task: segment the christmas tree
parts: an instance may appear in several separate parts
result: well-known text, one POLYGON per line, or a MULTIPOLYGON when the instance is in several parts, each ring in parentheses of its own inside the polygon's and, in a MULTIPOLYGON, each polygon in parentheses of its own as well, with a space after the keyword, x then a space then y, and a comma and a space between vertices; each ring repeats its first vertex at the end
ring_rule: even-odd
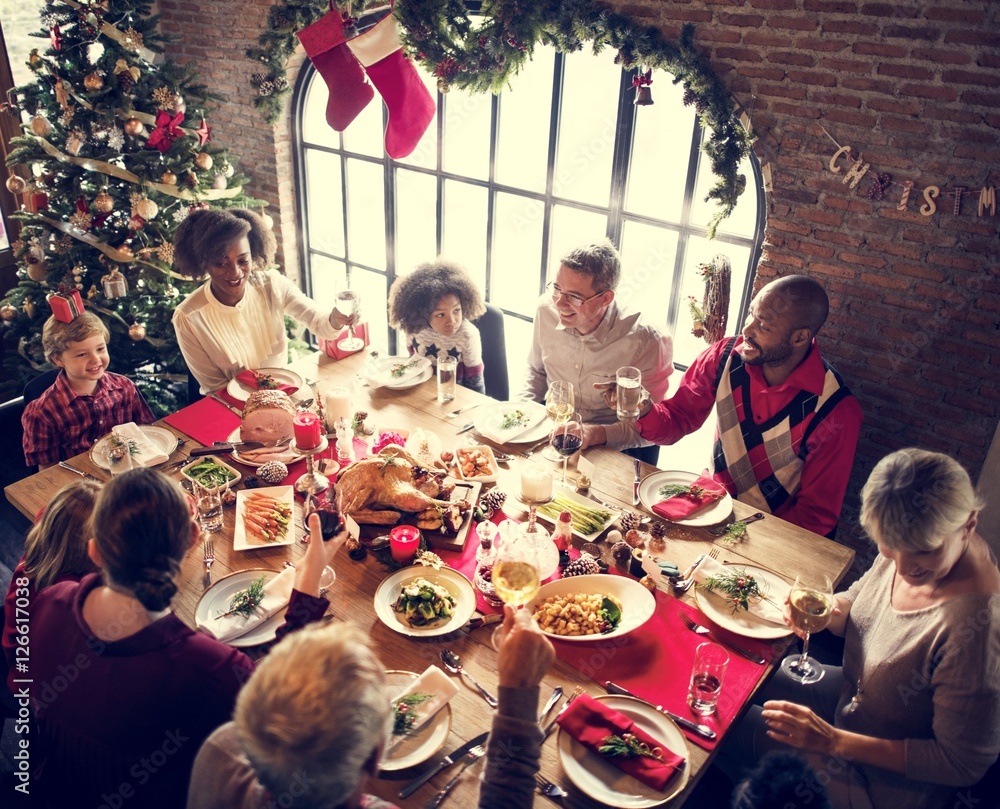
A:
POLYGON ((187 373, 171 325, 172 310, 195 285, 171 272, 173 231, 194 207, 262 206, 243 193, 244 177, 237 174, 226 150, 213 142, 205 111, 212 98, 190 69, 156 58, 170 43, 157 32, 158 17, 150 14, 150 0, 51 0, 42 12, 40 36, 49 46, 32 51, 29 63, 36 82, 16 88, 10 111, 21 118, 24 135, 13 139, 7 188, 22 199, 19 236, 13 247, 19 265, 17 286, 0 302, 4 370, 0 396, 17 396, 26 381, 46 369, 41 343, 42 326, 51 313, 49 296, 80 294, 85 307, 100 315, 110 331, 111 370, 131 376, 160 416, 186 403, 187 373))

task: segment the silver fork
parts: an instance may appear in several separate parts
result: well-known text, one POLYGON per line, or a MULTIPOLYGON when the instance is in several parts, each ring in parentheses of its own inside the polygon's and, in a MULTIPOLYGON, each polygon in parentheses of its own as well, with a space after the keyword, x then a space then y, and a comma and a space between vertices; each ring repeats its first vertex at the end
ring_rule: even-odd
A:
POLYGON ((211 539, 205 539, 203 543, 204 558, 205 570, 206 574, 210 574, 211 568, 215 560, 214 549, 214 541, 211 539))
POLYGON ((719 559, 720 549, 717 547, 713 546, 709 551, 709 556, 714 559, 719 559))
POLYGON ((552 720, 543 728, 543 739, 547 738, 557 723, 558 718, 567 710, 570 705, 584 690, 583 686, 578 685, 572 691, 567 701, 552 720))
POLYGON ((436 809, 444 800, 461 778, 465 771, 479 760, 485 753, 485 747, 481 745, 477 745, 470 750, 463 759, 462 765, 457 774, 442 787, 425 805, 424 809, 436 809))
POLYGON ((558 785, 550 781, 539 773, 535 773, 535 778, 538 790, 541 794, 560 805, 562 798, 567 797, 568 793, 558 785))
MULTIPOLYGON (((727 532, 729 525, 728 525, 706 529, 711 535, 719 537, 724 536, 727 532)), ((762 512, 758 512, 741 521, 745 524, 747 524, 764 519, 766 515, 762 512)))
POLYGON ((697 634, 702 635, 726 646, 755 663, 762 665, 766 662, 764 658, 757 654, 740 646, 722 638, 714 634, 711 629, 696 622, 683 611, 679 611, 679 615, 687 628, 697 634))

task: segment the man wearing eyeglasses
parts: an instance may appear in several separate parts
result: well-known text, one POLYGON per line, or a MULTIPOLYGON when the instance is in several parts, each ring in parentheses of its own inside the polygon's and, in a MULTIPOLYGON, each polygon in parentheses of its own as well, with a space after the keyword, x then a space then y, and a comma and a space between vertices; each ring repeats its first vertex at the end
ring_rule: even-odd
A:
POLYGON ((667 392, 669 375, 673 372, 671 339, 641 320, 640 312, 627 312, 617 304, 615 291, 621 276, 621 256, 607 239, 575 248, 562 257, 557 274, 536 312, 527 378, 521 398, 543 403, 549 383, 558 380, 571 382, 574 387, 575 409, 585 423, 584 447, 602 444, 618 449, 636 448, 628 452, 654 464, 659 449, 640 436, 634 424, 618 422, 615 413, 609 411, 603 390, 594 385, 614 381, 617 368, 633 365, 641 370, 643 386, 660 401, 667 392))

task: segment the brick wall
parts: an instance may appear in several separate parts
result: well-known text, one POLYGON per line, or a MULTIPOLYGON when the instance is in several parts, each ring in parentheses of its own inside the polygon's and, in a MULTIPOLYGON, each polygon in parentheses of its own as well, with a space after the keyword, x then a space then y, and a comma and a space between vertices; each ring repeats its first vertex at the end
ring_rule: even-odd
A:
MULTIPOLYGON (((1000 297, 996 280, 1000 264, 1000 217, 977 217, 977 194, 991 173, 1000 186, 1000 4, 984 0, 915 3, 814 0, 610 0, 608 5, 675 36, 684 22, 696 23, 696 39, 738 102, 750 112, 759 139, 755 149, 770 171, 766 241, 757 286, 778 275, 799 272, 819 278, 832 296, 832 314, 822 337, 825 354, 835 363, 862 402, 865 422, 848 500, 845 539, 868 555, 855 523, 858 491, 876 461, 893 449, 915 444, 955 455, 977 476, 1000 414, 1000 297), (907 210, 897 211, 902 189, 890 186, 881 202, 868 199, 869 176, 853 190, 841 182, 850 162, 841 157, 839 175, 827 170, 838 145, 849 145, 878 171, 915 184, 907 210), (934 216, 920 215, 921 190, 931 184, 942 188, 934 216), (958 216, 953 215, 955 186, 968 188, 958 216)), ((200 3, 160 0, 165 30, 184 35, 176 56, 197 60, 201 75, 228 99, 213 119, 216 137, 242 156, 241 168, 254 178, 253 192, 271 202, 290 269, 296 267, 296 218, 291 183, 289 118, 270 128, 249 107, 251 65, 242 54, 266 20, 266 0, 200 3)))

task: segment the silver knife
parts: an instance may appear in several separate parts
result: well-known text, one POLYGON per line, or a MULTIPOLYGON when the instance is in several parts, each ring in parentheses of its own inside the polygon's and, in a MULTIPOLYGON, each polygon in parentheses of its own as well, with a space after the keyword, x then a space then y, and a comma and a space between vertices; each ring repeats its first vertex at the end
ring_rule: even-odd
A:
POLYGON ((71 465, 65 461, 58 462, 58 466, 74 473, 86 479, 101 482, 100 479, 93 475, 84 472, 71 465))
POLYGON ((399 793, 399 798, 407 798, 428 781, 467 754, 472 748, 485 743, 489 732, 484 732, 461 745, 424 773, 404 786, 399 793))
MULTIPOLYGON (((654 705, 655 710, 659 711, 682 727, 708 740, 714 740, 717 735, 715 731, 706 725, 697 723, 691 720, 673 713, 658 705, 654 705)), ((611 681, 606 681, 604 685, 608 693, 629 696, 651 705, 653 704, 611 681)))
POLYGON ((242 417, 242 411, 239 409, 231 405, 217 394, 213 393, 208 396, 209 398, 219 403, 238 416, 242 417))
POLYGON ((632 503, 634 507, 640 504, 639 491, 641 476, 641 461, 637 459, 633 459, 634 467, 634 473, 633 490, 632 503))
POLYGON ((562 697, 563 691, 562 686, 558 686, 553 690, 552 694, 545 704, 538 716, 538 723, 540 724, 544 722, 549 713, 562 697))
POLYGON ((470 422, 462 427, 456 431, 456 434, 461 434, 466 432, 474 428, 475 424, 474 422, 470 422))
POLYGON ((425 804, 424 809, 436 809, 445 799, 461 778, 465 771, 480 760, 485 753, 485 749, 481 747, 477 747, 470 751, 465 757, 458 773, 452 778, 425 804))

